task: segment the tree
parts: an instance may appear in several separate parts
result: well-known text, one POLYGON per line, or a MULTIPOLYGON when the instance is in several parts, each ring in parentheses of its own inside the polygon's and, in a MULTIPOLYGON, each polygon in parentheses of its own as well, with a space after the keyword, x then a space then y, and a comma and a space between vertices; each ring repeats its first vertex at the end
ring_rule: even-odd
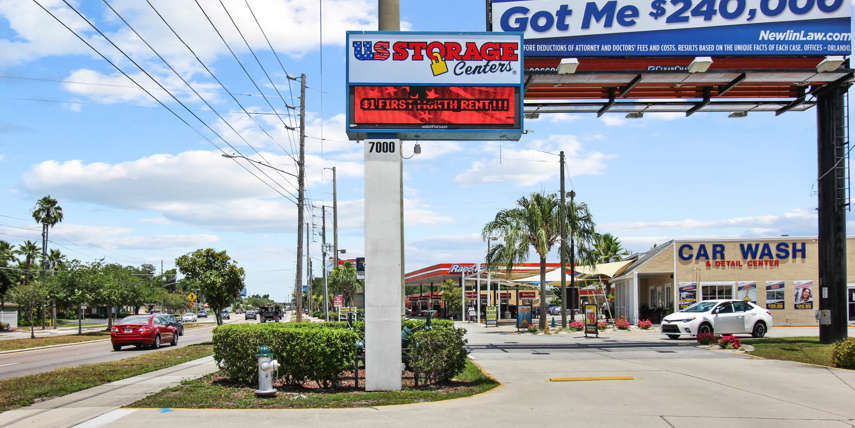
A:
MULTIPOLYGON (((44 280, 48 263, 48 233, 50 229, 63 220, 63 209, 58 204, 57 200, 47 195, 37 201, 33 209, 32 216, 34 220, 42 226, 41 270, 40 278, 44 280)), ((51 312, 52 326, 56 329, 56 318, 55 301, 51 300, 51 312)))
POLYGON ((447 279, 439 286, 442 293, 442 297, 443 305, 446 310, 446 315, 459 313, 462 309, 461 303, 462 295, 461 287, 452 279, 447 279))
POLYGON ((546 289, 546 259, 547 255, 559 237, 559 201, 555 194, 534 193, 529 196, 518 199, 516 208, 502 210, 497 213, 494 220, 486 224, 482 232, 482 236, 485 240, 492 236, 498 237, 504 243, 497 245, 497 251, 506 265, 524 261, 528 258, 530 247, 534 248, 539 257, 540 269, 540 328, 545 330, 547 314, 546 289))
POLYGON ((186 277, 197 282, 200 292, 214 311, 218 325, 222 324, 221 311, 237 299, 244 286, 244 269, 237 266, 236 262, 232 261, 225 251, 218 252, 209 248, 199 250, 183 255, 176 259, 176 265, 181 273, 186 277))
POLYGON ((630 254, 629 252, 623 248, 618 238, 611 234, 607 233, 603 234, 596 234, 593 245, 593 252, 597 263, 606 263, 619 261, 630 254))
POLYGON ((0 311, 5 310, 5 303, 6 295, 13 284, 17 283, 17 276, 16 271, 13 265, 16 261, 14 247, 6 241, 0 240, 0 311))
POLYGON ((328 277, 328 289, 334 294, 339 294, 343 295, 344 302, 345 306, 351 306, 352 297, 357 290, 361 288, 361 284, 357 277, 355 265, 349 262, 344 263, 335 267, 328 277))
POLYGON ((31 338, 35 338, 34 331, 34 321, 37 310, 44 304, 46 297, 45 288, 37 281, 20 284, 11 289, 9 293, 10 299, 17 304, 27 314, 27 318, 30 324, 31 330, 31 338))
POLYGON ((31 278, 31 267, 38 255, 38 246, 33 242, 28 240, 19 245, 17 251, 16 249, 17 254, 23 256, 25 259, 25 270, 24 283, 29 283, 31 278))

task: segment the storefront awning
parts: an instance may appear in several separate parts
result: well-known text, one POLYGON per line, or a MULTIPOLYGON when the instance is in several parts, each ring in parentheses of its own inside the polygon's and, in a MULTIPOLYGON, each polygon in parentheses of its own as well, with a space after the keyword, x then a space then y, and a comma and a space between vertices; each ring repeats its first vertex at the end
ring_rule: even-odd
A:
MULTIPOLYGON (((576 274, 577 278, 584 277, 588 277, 605 276, 610 278, 620 274, 624 269, 634 261, 630 260, 598 264, 593 267, 589 266, 576 266, 576 274)), ((560 268, 546 273, 546 283, 550 285, 560 285, 560 268)), ((540 284, 540 274, 535 275, 515 280, 516 282, 540 284)), ((567 277, 569 280, 569 273, 567 277)))

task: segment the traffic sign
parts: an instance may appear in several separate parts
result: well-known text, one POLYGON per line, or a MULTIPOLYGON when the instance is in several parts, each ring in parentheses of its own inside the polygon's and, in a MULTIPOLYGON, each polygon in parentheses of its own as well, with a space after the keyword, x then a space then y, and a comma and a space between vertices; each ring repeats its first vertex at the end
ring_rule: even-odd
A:
POLYGON ((191 292, 187 295, 187 299, 192 302, 195 302, 197 298, 196 294, 192 292, 191 292))

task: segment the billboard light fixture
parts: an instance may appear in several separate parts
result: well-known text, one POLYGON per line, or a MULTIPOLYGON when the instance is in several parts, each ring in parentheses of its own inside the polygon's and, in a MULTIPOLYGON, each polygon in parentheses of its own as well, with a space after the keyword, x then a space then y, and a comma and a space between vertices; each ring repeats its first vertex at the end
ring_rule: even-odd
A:
POLYGON ((525 119, 538 119, 539 117, 539 113, 535 112, 530 112, 532 113, 525 113, 524 115, 525 119))
POLYGON ((746 111, 733 111, 735 112, 731 112, 728 116, 730 118, 743 118, 747 116, 748 112, 746 111))
POLYGON ((845 60, 843 56, 826 56, 816 67, 817 72, 832 72, 836 70, 843 64, 845 60))
POLYGON ((631 112, 626 114, 625 118, 630 119, 638 119, 643 118, 643 112, 631 112))
POLYGON ((576 58, 562 58, 558 66, 558 74, 574 74, 579 66, 579 60, 576 58))
POLYGON ((695 57, 689 65, 688 68, 689 73, 701 73, 705 72, 709 69, 713 62, 711 57, 705 56, 707 57, 695 57))

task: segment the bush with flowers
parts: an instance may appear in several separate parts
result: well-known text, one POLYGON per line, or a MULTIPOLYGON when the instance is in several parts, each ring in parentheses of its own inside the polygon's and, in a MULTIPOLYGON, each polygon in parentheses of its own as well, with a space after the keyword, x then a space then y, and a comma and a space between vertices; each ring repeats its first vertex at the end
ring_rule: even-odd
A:
POLYGON ((651 328, 653 324, 652 323, 650 320, 640 320, 638 323, 638 327, 643 330, 646 330, 651 328))
POLYGON ((709 345, 714 343, 717 341, 717 337, 712 333, 702 332, 704 333, 699 333, 696 338, 698 343, 702 345, 709 345))
POLYGON ((600 330, 606 330, 609 324, 603 321, 599 321, 601 322, 598 322, 597 327, 600 330))
POLYGON ((731 334, 732 335, 724 335, 719 338, 718 342, 719 346, 723 349, 739 349, 741 345, 741 341, 737 338, 731 334))
POLYGON ((630 326, 630 322, 623 318, 622 318, 615 320, 615 325, 618 329, 625 330, 629 330, 630 326))
POLYGON ((584 328, 584 322, 580 321, 574 321, 569 324, 569 328, 575 331, 582 331, 584 328))

